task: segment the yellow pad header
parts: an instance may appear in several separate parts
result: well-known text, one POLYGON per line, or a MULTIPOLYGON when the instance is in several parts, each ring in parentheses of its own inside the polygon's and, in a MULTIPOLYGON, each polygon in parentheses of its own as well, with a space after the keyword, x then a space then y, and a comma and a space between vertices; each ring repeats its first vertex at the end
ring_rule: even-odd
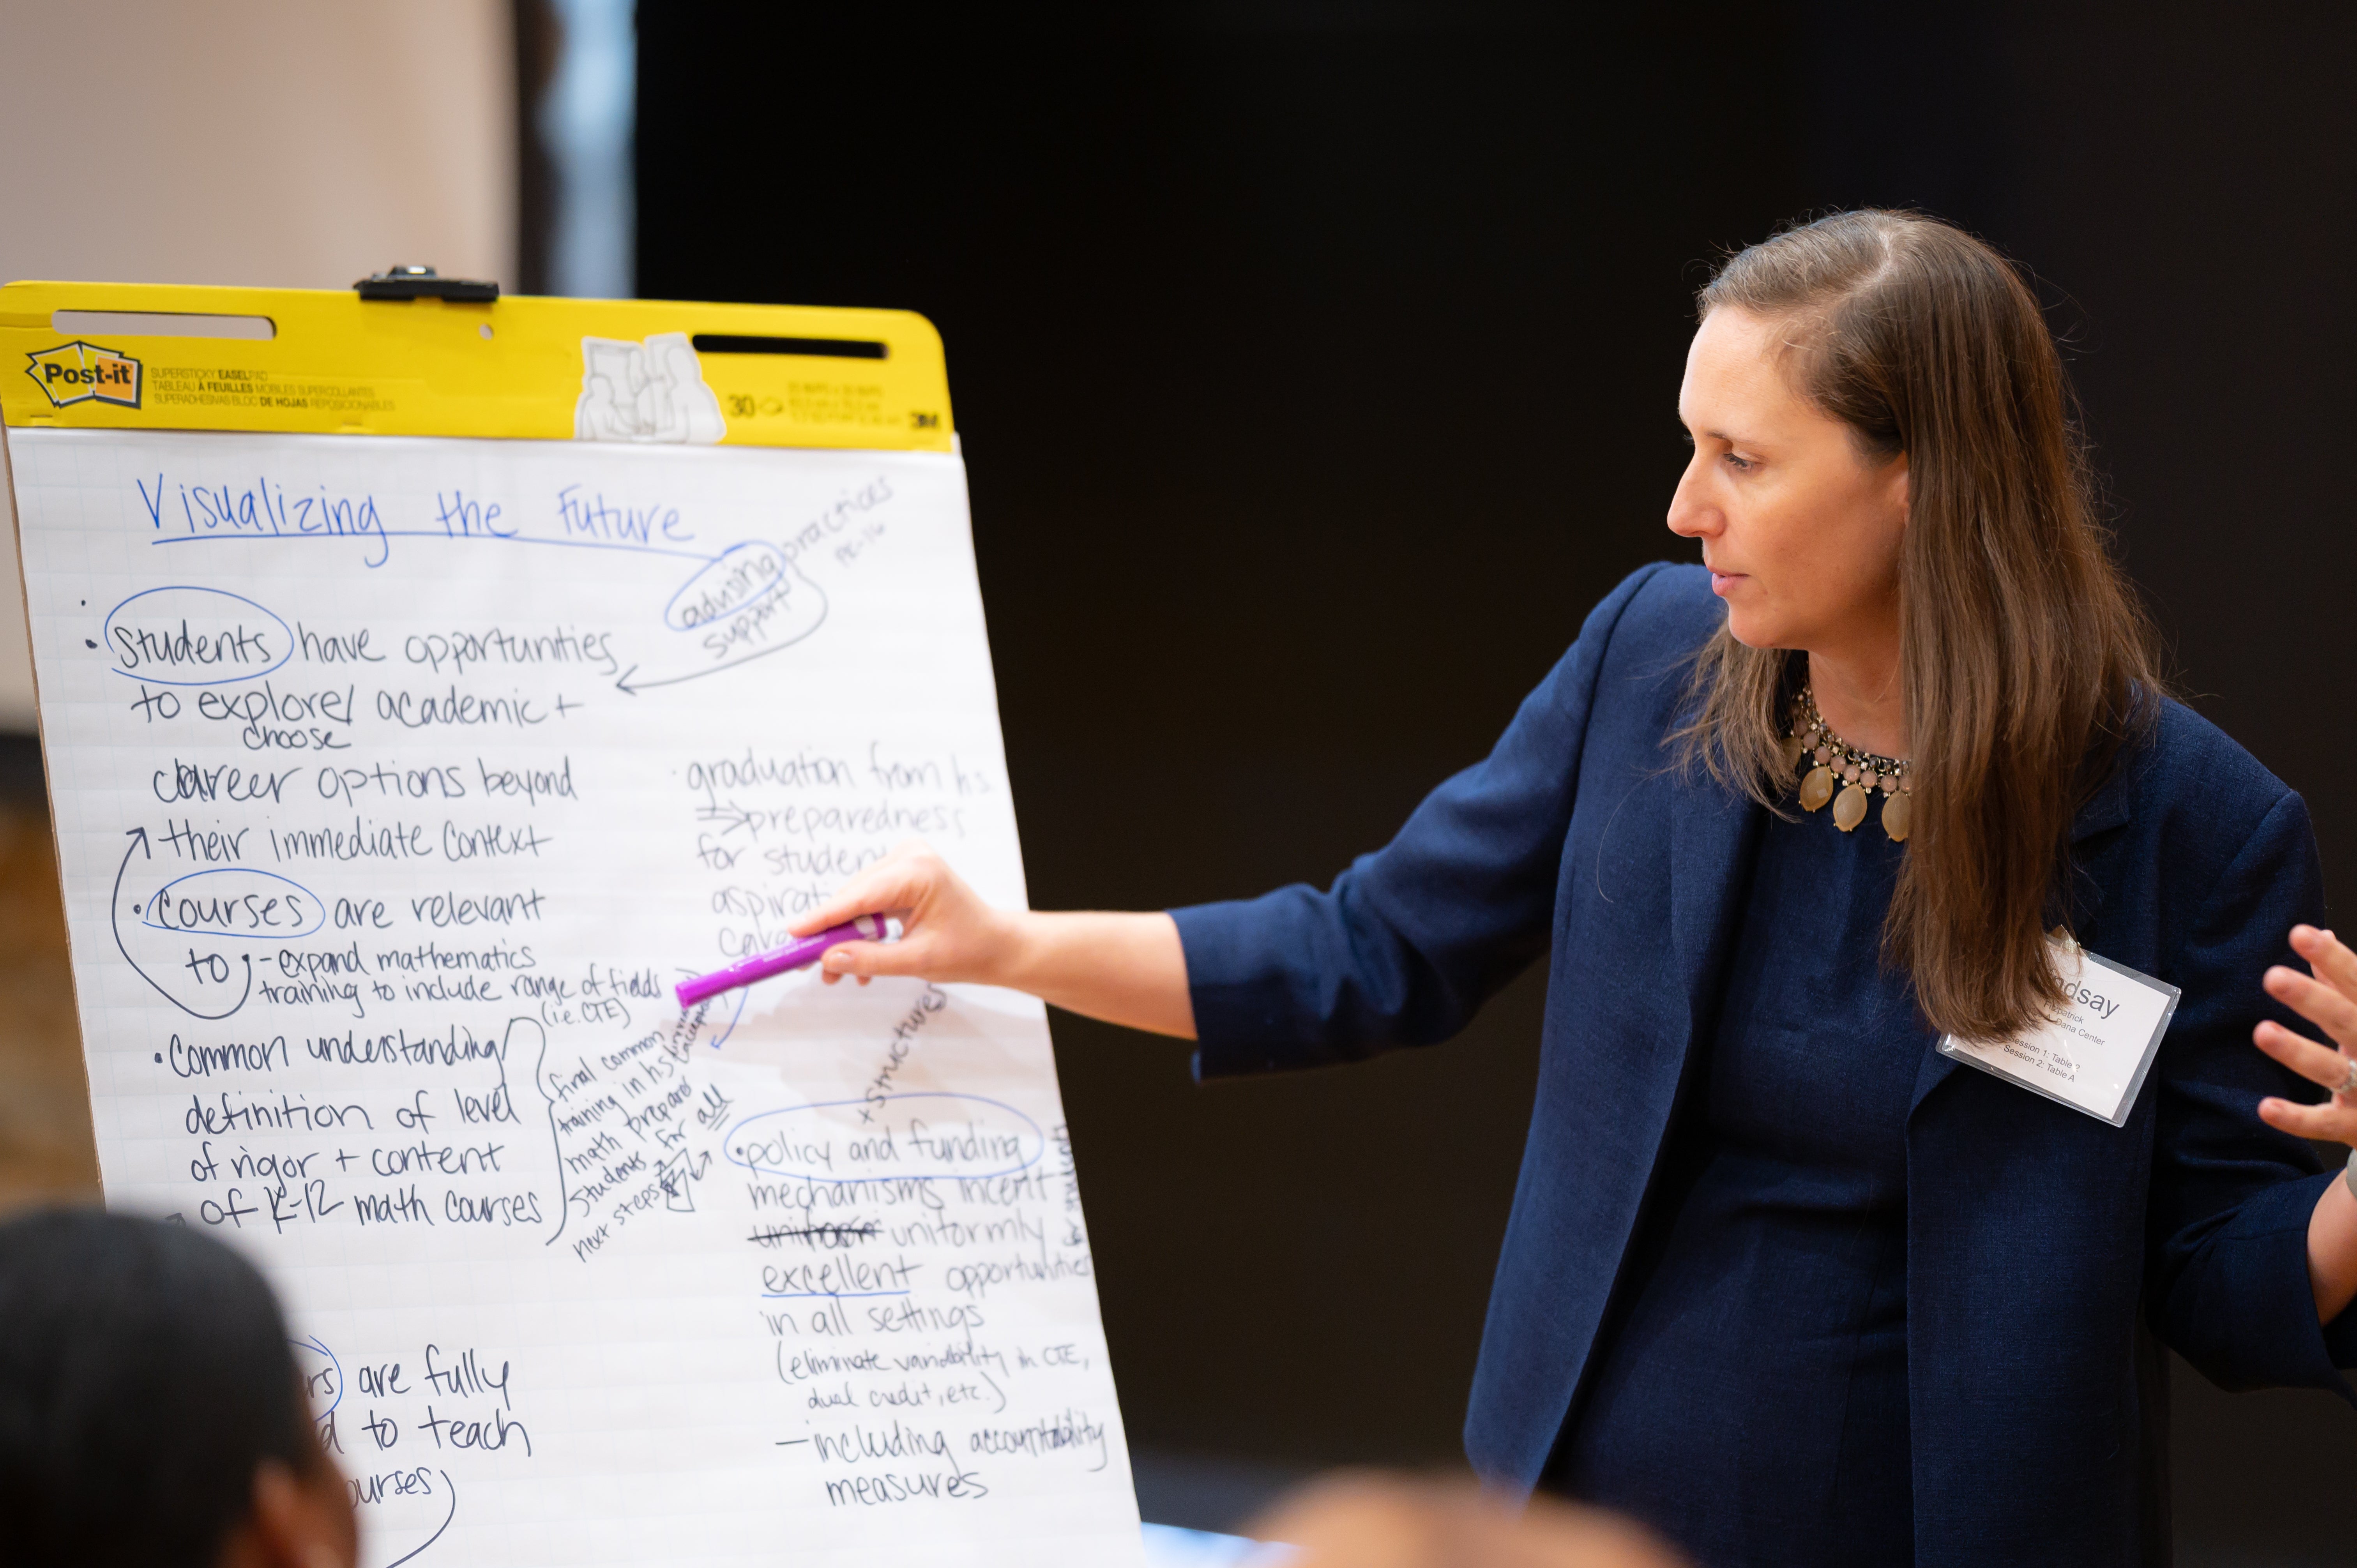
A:
POLYGON ((0 286, 0 415, 8 425, 492 437, 951 451, 952 428, 941 338, 927 319, 906 311, 515 296, 487 303, 362 300, 354 292, 26 282, 0 286))

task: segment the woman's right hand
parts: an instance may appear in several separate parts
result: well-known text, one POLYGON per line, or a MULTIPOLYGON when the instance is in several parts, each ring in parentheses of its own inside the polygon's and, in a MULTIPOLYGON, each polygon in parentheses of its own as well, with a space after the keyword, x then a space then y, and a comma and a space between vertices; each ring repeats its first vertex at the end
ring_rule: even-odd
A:
POLYGON ((999 909, 984 901, 928 844, 911 839, 851 878, 834 896, 791 928, 800 937, 870 914, 899 918, 903 934, 898 942, 847 941, 828 950, 821 962, 828 984, 852 975, 864 983, 877 975, 912 976, 941 983, 977 983, 1023 991, 1068 1011, 1146 1031, 1192 1039, 1196 1033, 1183 950, 1176 922, 1166 913, 1047 913, 999 909))
POLYGON ((793 937, 806 936, 865 915, 887 915, 900 921, 903 935, 898 942, 851 941, 829 949, 822 961, 823 977, 830 985, 851 974, 864 983, 876 975, 909 975, 937 981, 1006 984, 1009 958, 1017 942, 1021 915, 990 907, 924 841, 909 839, 894 848, 885 858, 856 874, 830 899, 790 928, 793 937))

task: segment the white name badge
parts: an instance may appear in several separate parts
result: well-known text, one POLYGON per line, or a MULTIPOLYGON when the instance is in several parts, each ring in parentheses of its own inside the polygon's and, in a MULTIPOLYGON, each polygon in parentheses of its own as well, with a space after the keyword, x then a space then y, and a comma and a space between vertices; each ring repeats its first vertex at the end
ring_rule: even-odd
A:
POLYGON ((2066 935, 2050 939, 2069 1004, 2063 1015, 2009 1040, 1987 1044, 1945 1036, 1937 1048, 1943 1054, 2119 1127, 2124 1124, 2180 997, 2180 990, 2082 949, 2066 935))

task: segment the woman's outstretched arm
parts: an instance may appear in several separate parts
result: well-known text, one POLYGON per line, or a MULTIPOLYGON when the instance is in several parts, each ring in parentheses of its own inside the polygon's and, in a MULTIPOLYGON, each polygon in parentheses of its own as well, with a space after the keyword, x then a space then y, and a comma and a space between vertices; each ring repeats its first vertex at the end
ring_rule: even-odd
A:
POLYGON ((1177 925, 1167 913, 1044 913, 998 909, 985 902, 928 844, 911 840, 850 879, 831 899, 791 928, 799 937, 869 914, 887 914, 901 921, 904 935, 897 943, 850 941, 829 950, 822 962, 825 981, 893 975, 991 984, 1025 992, 1064 1010, 1142 1030, 1192 1039, 1196 1033, 1184 954, 1177 925))

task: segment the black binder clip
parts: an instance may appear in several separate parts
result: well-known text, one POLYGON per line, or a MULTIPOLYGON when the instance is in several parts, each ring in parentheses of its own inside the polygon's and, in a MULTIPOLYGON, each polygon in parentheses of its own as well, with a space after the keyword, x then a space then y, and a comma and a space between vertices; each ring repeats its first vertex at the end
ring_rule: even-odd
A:
POLYGON ((421 298, 434 298, 454 303, 489 304, 497 300, 500 288, 496 282, 441 278, 432 266, 398 265, 357 282, 354 286, 362 301, 410 301, 421 298))

